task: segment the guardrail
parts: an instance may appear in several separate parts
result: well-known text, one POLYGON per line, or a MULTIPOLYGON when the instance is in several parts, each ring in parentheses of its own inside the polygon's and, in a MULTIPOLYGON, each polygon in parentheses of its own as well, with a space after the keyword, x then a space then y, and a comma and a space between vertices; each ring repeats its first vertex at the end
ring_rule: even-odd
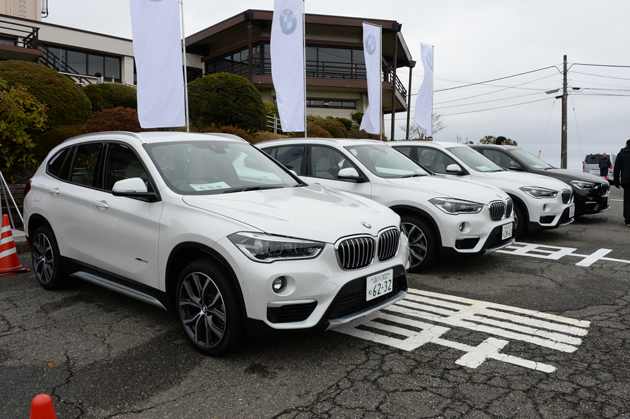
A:
POLYGON ((277 134, 282 132, 281 123, 280 119, 276 116, 271 116, 267 115, 267 128, 271 130, 274 134, 277 134))

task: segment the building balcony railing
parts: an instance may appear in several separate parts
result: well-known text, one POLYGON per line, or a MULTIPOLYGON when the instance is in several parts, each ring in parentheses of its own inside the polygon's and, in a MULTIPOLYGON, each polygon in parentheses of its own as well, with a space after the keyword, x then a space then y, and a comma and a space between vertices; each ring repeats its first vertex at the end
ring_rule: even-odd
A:
MULTIPOLYGON (((365 65, 361 64, 315 61, 306 60, 306 77, 315 78, 352 80, 367 80, 365 65)), ((216 68, 208 73, 216 73, 225 72, 238 75, 245 77, 249 76, 249 61, 246 60, 238 62, 233 62, 216 68)), ((255 58, 252 62, 252 70, 254 75, 271 75, 271 58, 255 58)), ((390 82, 393 74, 393 68, 388 65, 383 65, 382 80, 386 82, 390 82)), ((407 91, 405 87, 398 77, 396 77, 395 84, 397 91, 405 101, 407 97, 407 91)))
POLYGON ((27 25, 20 24, 5 20, 0 20, 0 33, 4 44, 9 44, 11 41, 14 46, 30 49, 37 49, 39 40, 38 36, 39 28, 27 25))

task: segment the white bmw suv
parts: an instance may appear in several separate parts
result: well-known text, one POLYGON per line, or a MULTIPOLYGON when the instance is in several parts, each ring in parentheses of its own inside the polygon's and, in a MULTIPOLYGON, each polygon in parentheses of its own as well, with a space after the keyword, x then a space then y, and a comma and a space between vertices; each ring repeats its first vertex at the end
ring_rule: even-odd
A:
POLYGON ((246 333, 258 334, 275 330, 302 329, 324 329, 338 326, 404 298, 407 288, 408 241, 400 229, 401 218, 388 208, 370 200, 335 191, 316 185, 310 186, 246 141, 215 135, 176 133, 141 133, 110 132, 74 137, 53 149, 27 185, 24 203, 26 232, 32 251, 33 270, 39 283, 48 290, 65 286, 70 275, 177 313, 186 336, 199 351, 213 356, 235 351, 246 333))
POLYGON ((516 239, 525 232, 559 227, 572 223, 575 215, 574 195, 570 186, 559 180, 531 173, 519 173, 507 171, 467 145, 455 143, 418 141, 399 141, 392 146, 432 172, 442 174, 452 179, 473 180, 491 185, 501 189, 513 199, 516 222, 515 235, 516 239))
POLYGON ((432 265, 440 253, 483 254, 506 246, 514 241, 512 201, 507 194, 494 187, 476 182, 461 182, 431 175, 414 162, 396 151, 386 143, 372 140, 303 138, 275 140, 256 144, 310 184, 318 184, 370 198, 396 211, 402 218, 402 227, 408 237, 410 248, 410 272, 418 272, 432 265))

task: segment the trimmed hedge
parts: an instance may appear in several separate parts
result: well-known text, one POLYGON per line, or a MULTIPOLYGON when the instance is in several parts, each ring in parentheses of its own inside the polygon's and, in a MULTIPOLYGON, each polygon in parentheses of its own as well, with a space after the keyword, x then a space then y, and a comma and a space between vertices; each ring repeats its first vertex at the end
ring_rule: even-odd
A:
POLYGON ((215 73, 198 78, 188 84, 189 111, 191 122, 200 130, 212 125, 221 126, 234 126, 249 132, 266 129, 266 111, 260 94, 253 84, 243 77, 237 75, 225 73, 215 73))
POLYGON ((318 119, 312 123, 322 128, 328 132, 334 138, 348 138, 348 132, 342 123, 335 119, 318 119))
POLYGON ((47 127, 52 128, 63 125, 73 125, 85 123, 92 117, 92 110, 90 101, 81 88, 68 78, 45 66, 39 64, 23 61, 9 60, 0 62, 0 77, 6 80, 10 86, 21 85, 41 103, 48 107, 47 116, 47 127))
POLYGON ((204 133, 225 133, 235 135, 247 141, 251 144, 254 144, 258 142, 255 138, 251 136, 245 131, 239 128, 232 126, 222 126, 218 127, 214 126, 204 128, 199 132, 204 133))
POLYGON ((121 106, 126 108, 137 109, 137 89, 133 86, 111 83, 105 83, 101 84, 93 84, 83 87, 83 91, 89 99, 91 103, 93 112, 98 112, 104 109, 111 109, 121 106))
POLYGON ((83 126, 82 131, 85 133, 90 133, 108 131, 122 131, 139 132, 143 131, 140 125, 137 111, 134 109, 119 107, 111 109, 106 109, 95 113, 93 119, 83 126))

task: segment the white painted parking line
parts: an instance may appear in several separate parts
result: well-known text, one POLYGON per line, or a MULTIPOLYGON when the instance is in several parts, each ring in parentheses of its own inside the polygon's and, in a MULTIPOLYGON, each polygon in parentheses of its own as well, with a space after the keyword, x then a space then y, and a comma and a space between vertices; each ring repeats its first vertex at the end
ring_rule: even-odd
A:
POLYGON ((630 264, 630 260, 617 259, 604 257, 613 251, 612 249, 600 249, 589 255, 573 253, 578 249, 553 246, 516 242, 496 252, 501 253, 551 260, 559 260, 564 257, 577 257, 583 259, 575 264, 577 266, 588 267, 597 262, 604 261, 616 262, 626 264, 630 264))
POLYGON ((385 309, 354 321, 334 331, 408 351, 413 351, 427 343, 432 343, 467 352, 455 363, 475 369, 487 359, 492 359, 549 373, 555 371, 555 367, 513 356, 499 353, 512 340, 517 340, 568 353, 574 352, 582 342, 581 338, 587 334, 590 322, 529 310, 492 303, 418 290, 410 289, 405 299, 385 309), (468 329, 502 338, 489 337, 476 347, 442 338, 452 327, 468 329), (451 326, 446 327, 437 324, 451 326))

